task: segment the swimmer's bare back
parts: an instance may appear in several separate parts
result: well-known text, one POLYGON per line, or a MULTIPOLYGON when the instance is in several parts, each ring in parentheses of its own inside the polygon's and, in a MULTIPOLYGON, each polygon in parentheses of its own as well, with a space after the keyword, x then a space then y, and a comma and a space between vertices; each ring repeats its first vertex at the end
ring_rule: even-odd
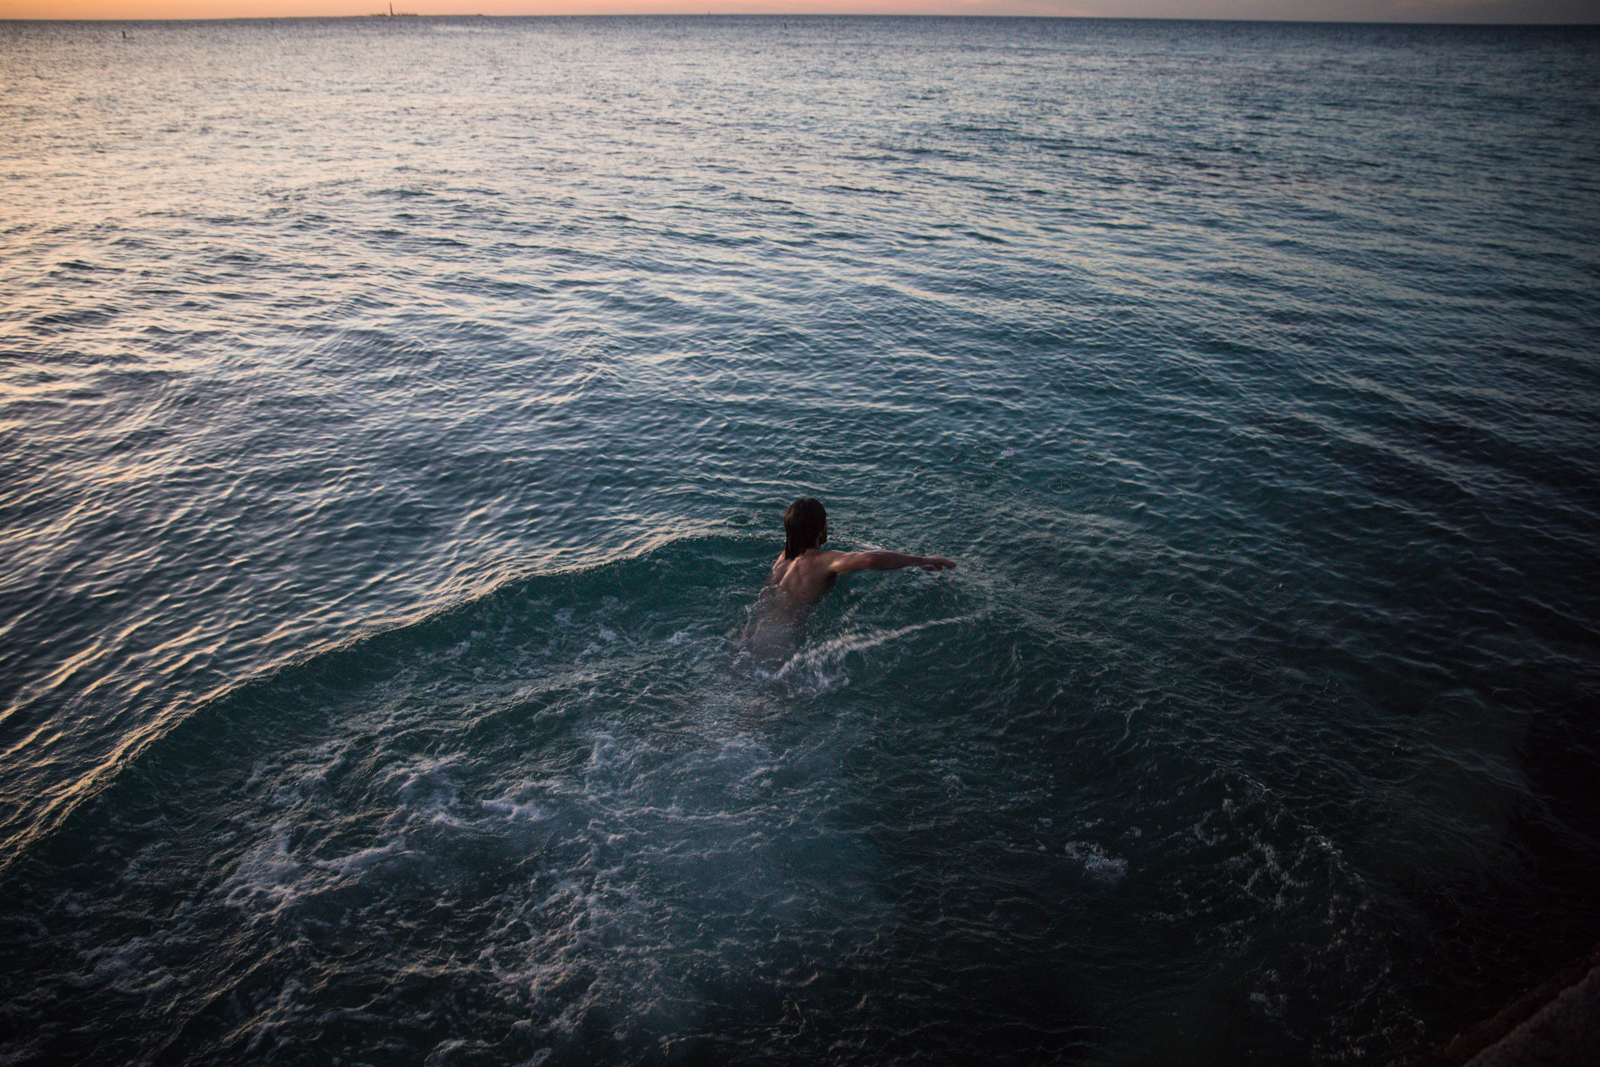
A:
POLYGON ((956 567, 955 563, 945 558, 933 556, 914 556, 891 551, 841 552, 812 548, 792 559, 780 555, 773 565, 768 584, 786 593, 795 604, 813 606, 833 585, 839 575, 864 570, 891 570, 914 566, 933 572, 956 567))

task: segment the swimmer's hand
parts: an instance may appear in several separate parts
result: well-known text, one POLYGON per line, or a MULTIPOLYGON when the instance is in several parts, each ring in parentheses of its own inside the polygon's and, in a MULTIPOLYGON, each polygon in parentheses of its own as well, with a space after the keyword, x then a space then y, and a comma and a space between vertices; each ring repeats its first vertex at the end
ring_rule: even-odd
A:
POLYGON ((917 564, 923 570, 931 573, 935 573, 948 568, 952 569, 957 566, 955 562, 941 557, 922 557, 917 564))

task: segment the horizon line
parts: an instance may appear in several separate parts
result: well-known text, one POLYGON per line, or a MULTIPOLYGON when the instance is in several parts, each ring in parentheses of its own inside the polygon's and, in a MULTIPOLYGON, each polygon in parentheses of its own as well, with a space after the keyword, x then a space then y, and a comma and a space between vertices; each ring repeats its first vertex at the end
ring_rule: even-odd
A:
POLYGON ((1023 14, 820 12, 777 13, 771 12, 641 12, 512 14, 469 14, 402 12, 377 12, 346 14, 221 16, 209 17, 116 17, 24 18, 0 15, 0 23, 167 23, 297 21, 350 19, 556 19, 727 18, 794 20, 817 19, 943 19, 1065 21, 1107 21, 1249 23, 1300 25, 1459 27, 1511 29, 1600 28, 1600 22, 1514 22, 1276 18, 1230 18, 1226 17, 1063 14, 1057 15, 1023 14))

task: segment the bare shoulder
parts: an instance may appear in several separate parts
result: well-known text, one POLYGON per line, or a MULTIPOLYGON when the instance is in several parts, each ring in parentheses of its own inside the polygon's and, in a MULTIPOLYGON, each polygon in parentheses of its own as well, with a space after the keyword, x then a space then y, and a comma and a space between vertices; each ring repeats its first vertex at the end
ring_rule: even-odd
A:
POLYGON ((770 573, 769 584, 786 586, 803 579, 814 570, 818 557, 824 555, 814 550, 797 557, 788 558, 781 554, 775 560, 770 573))
POLYGON ((774 564, 769 584, 775 586, 803 604, 815 603, 833 582, 834 574, 830 565, 832 558, 843 554, 812 549, 793 559, 779 558, 774 564))

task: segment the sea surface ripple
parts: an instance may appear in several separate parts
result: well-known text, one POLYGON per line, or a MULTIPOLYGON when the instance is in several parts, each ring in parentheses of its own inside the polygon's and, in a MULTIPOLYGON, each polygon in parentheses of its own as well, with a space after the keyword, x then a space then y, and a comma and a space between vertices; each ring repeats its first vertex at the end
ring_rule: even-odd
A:
POLYGON ((416 18, 0 25, 0 1063, 407 1063, 1395 1063, 1440 1042, 1600 940, 1600 583, 1600 31, 1559 29, 900 18, 416 18), (794 496, 825 500, 835 544, 952 556, 956 572, 852 576, 811 616, 803 648, 777 670, 749 660, 738 639, 794 496))

